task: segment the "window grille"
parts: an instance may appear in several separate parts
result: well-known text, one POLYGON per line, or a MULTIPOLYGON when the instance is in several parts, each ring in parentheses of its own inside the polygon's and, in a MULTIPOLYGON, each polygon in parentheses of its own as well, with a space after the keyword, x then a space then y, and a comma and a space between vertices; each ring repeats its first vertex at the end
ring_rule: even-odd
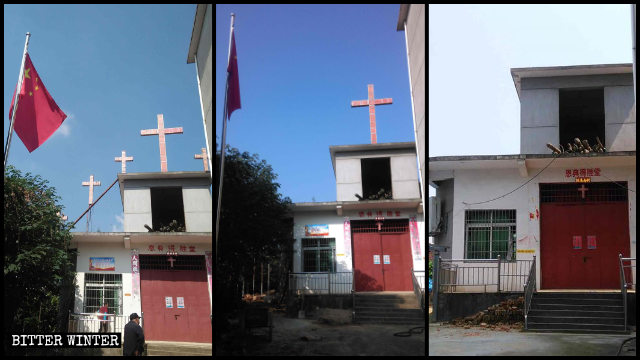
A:
MULTIPOLYGON (((381 228, 380 232, 385 233, 403 233, 409 231, 409 224, 408 219, 386 219, 382 221, 381 228)), ((356 220, 351 222, 351 229, 352 233, 375 233, 379 232, 378 227, 378 221, 372 220, 366 220, 362 221, 356 220)))
POLYGON ((84 298, 83 313, 96 313, 105 302, 108 304, 108 312, 112 314, 121 315, 123 310, 122 307, 122 274, 89 273, 85 273, 84 294, 84 298))
POLYGON ((204 256, 182 255, 173 256, 163 255, 140 255, 140 270, 173 270, 177 271, 184 270, 205 270, 205 261, 204 256), (170 256, 174 259, 172 267, 169 260, 170 256))
POLYGON ((465 215, 465 237, 466 259, 497 259, 498 255, 504 260, 515 260, 516 210, 466 210, 465 215))
POLYGON ((303 254, 303 272, 336 272, 335 245, 335 238, 302 238, 303 254))
POLYGON ((627 182, 618 182, 618 185, 611 182, 599 182, 597 183, 572 183, 550 184, 540 184, 540 195, 541 203, 557 203, 580 202, 627 202, 627 182), (586 190, 582 191, 583 185, 586 190), (581 196, 584 192, 584 198, 581 196))

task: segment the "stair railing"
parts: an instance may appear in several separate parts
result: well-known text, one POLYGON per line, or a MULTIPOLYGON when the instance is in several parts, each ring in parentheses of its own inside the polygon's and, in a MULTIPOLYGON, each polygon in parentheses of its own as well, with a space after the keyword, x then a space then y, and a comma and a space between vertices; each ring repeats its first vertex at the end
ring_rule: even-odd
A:
POLYGON ((525 304, 523 312, 524 312, 525 325, 525 329, 528 330, 528 318, 527 320, 529 310, 530 310, 532 298, 533 293, 536 291, 536 257, 534 254, 533 260, 526 283, 524 285, 524 296, 525 304))
POLYGON ((424 313, 425 309, 425 288, 424 284, 425 280, 425 274, 424 276, 425 271, 417 271, 412 268, 411 271, 412 280, 414 293, 421 308, 424 313), (421 272, 421 277, 420 275, 421 272))
POLYGON ((629 284, 633 286, 633 282, 627 284, 624 268, 632 268, 636 266, 630 262, 636 260, 636 258, 623 258, 621 253, 619 253, 619 262, 620 276, 621 292, 623 300, 624 312, 624 330, 627 331, 627 288, 629 284), (623 265, 623 261, 630 261, 628 266, 623 265))
POLYGON ((356 311, 355 298, 355 271, 352 271, 352 287, 351 291, 352 303, 352 322, 356 323, 355 322, 356 318, 355 309, 356 311))

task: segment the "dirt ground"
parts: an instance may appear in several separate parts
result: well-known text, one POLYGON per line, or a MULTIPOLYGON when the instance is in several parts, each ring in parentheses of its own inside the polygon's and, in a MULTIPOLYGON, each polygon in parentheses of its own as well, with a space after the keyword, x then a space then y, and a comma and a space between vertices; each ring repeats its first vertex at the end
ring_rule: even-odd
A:
POLYGON ((405 332, 416 325, 361 325, 357 324, 337 325, 331 325, 308 319, 294 319, 285 317, 283 313, 273 313, 273 322, 274 326, 271 343, 266 341, 267 329, 252 329, 250 335, 244 338, 245 346, 237 341, 230 341, 222 347, 216 346, 216 355, 295 355, 299 356, 314 355, 379 355, 426 356, 426 331, 406 337, 394 336, 394 333, 405 332))

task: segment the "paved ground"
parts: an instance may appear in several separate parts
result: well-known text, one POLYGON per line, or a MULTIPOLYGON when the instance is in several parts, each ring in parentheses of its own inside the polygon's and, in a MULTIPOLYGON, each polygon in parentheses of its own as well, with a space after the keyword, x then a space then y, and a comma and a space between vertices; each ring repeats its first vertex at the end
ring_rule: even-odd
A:
MULTIPOLYGON (((583 356, 587 355, 594 356, 615 356, 620 346, 624 340, 635 336, 635 332, 627 335, 577 334, 549 333, 532 333, 513 330, 508 332, 502 331, 487 330, 482 328, 476 328, 466 329, 437 323, 429 324, 429 356, 441 355, 545 355, 560 356, 564 355, 583 356)), ((635 352, 624 354, 635 356, 635 352)))
POLYGON ((271 342, 267 342, 262 335, 267 333, 259 329, 251 330, 255 336, 246 337, 244 350, 236 348, 216 355, 295 355, 299 356, 314 355, 343 355, 347 356, 360 355, 370 356, 375 355, 425 356, 426 332, 405 337, 395 337, 394 333, 406 331, 413 326, 409 325, 333 325, 323 324, 313 320, 287 318, 282 314, 274 312, 273 317, 274 327, 271 342))

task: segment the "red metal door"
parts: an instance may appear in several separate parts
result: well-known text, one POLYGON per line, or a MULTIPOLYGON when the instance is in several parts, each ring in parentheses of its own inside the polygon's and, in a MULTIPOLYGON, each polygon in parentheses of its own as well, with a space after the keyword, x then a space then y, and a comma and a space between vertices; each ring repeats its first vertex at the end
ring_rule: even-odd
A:
POLYGON ((141 270, 141 297, 145 336, 147 340, 197 342, 212 342, 211 324, 209 316, 209 299, 206 272, 194 270, 141 270), (171 307, 167 307, 167 297, 171 297, 171 307), (178 305, 179 297, 184 299, 179 302, 185 307, 179 309, 178 305))
POLYGON ((411 255, 410 242, 409 233, 386 234, 381 234, 382 248, 382 257, 381 262, 384 280, 384 287, 385 291, 412 291, 413 287, 410 276, 413 261, 411 255))
POLYGON ((355 291, 384 291, 384 281, 381 264, 383 260, 380 235, 377 233, 369 232, 367 233, 354 233, 352 237, 355 286, 355 291))
POLYGON ((569 204, 543 203, 540 208, 541 212, 541 254, 540 258, 541 268, 541 289, 561 289, 578 288, 577 285, 584 282, 582 256, 582 250, 576 248, 585 246, 582 231, 584 219, 583 212, 581 205, 569 204), (574 240, 574 236, 580 237, 574 240))
MULTIPOLYGON (((593 288, 602 289, 620 289, 620 274, 618 256, 621 252, 625 258, 630 256, 629 237, 628 212, 626 203, 616 202, 609 203, 589 204, 585 206, 585 238, 592 237, 592 247, 586 246, 586 262, 588 275, 592 280, 593 288)), ((631 279, 631 269, 627 268, 625 272, 626 279, 631 279)))
MULTIPOLYGON (((620 289, 618 254, 622 253, 624 258, 629 256, 629 230, 626 191, 620 193, 619 187, 604 183, 592 183, 588 187, 586 198, 576 194, 577 185, 567 184, 557 185, 546 192, 542 186, 540 207, 541 213, 540 225, 541 237, 540 251, 541 275, 541 289, 620 289)), ((628 268, 625 275, 631 276, 628 268)))

